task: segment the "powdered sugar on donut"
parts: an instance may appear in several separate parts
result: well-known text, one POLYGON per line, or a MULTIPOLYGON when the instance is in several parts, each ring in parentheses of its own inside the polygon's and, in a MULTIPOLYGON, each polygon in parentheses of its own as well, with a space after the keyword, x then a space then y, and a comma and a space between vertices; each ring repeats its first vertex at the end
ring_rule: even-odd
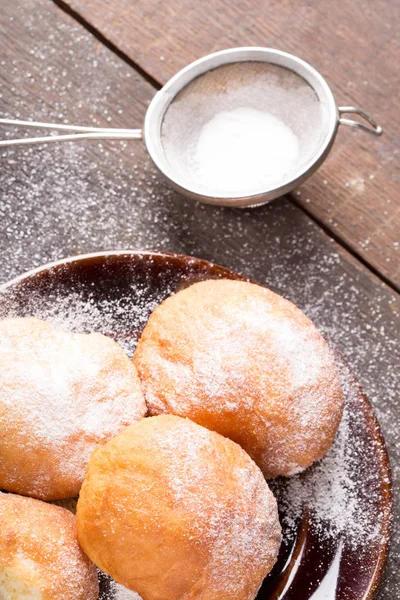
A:
MULTIPOLYGON (((225 461, 223 451, 218 457, 210 442, 214 435, 203 428, 199 428, 186 420, 183 424, 158 440, 160 454, 168 468, 168 486, 178 503, 197 518, 199 534, 207 539, 211 547, 210 560, 205 572, 211 586, 228 594, 234 594, 241 585, 245 591, 248 574, 240 580, 244 563, 250 572, 254 564, 272 565, 275 559, 280 537, 275 500, 267 488, 262 474, 245 454, 241 452, 243 459, 235 465, 230 460, 226 476, 235 495, 229 499, 220 494, 221 487, 215 484, 221 476, 221 465, 216 463, 225 461), (205 507, 203 499, 205 494, 208 500, 205 507), (214 511, 210 514, 210 505, 214 505, 214 511)), ((254 591, 247 596, 251 600, 254 596, 254 591)), ((226 440, 227 446, 232 443, 226 440)))
POLYGON ((171 413, 186 416, 236 441, 252 456, 267 477, 290 475, 301 471, 324 454, 333 440, 342 412, 343 398, 333 358, 324 340, 314 325, 292 304, 268 290, 246 282, 219 280, 197 283, 164 302, 151 316, 137 347, 134 357, 151 414, 171 413))
POLYGON ((45 322, 34 319, 10 319, 0 322, 0 361, 2 365, 0 376, 0 422, 2 434, 0 477, 2 486, 8 490, 48 499, 76 495, 79 490, 90 454, 96 445, 114 436, 124 427, 143 417, 146 411, 136 372, 122 350, 112 341, 98 334, 85 335, 68 333, 54 329, 45 322))
POLYGON ((262 581, 276 560, 281 538, 276 502, 257 466, 237 444, 188 420, 170 414, 143 420, 125 430, 96 453, 91 460, 78 504, 78 525, 80 540, 89 555, 119 581, 146 596, 169 597, 174 589, 179 589, 179 597, 190 599, 197 594, 203 598, 253 600, 262 581), (119 549, 122 535, 132 551, 119 559, 126 563, 120 572, 115 556, 119 549), (153 578, 149 573, 143 578, 143 561, 149 561, 148 570, 168 573, 168 577, 153 578), (183 575, 176 565, 186 566, 187 572, 183 575), (123 580, 128 572, 130 581, 123 580), (101 542, 107 538, 106 548, 101 542))
POLYGON ((28 592, 28 598, 44 598, 50 600, 96 600, 98 593, 98 585, 95 567, 84 554, 79 546, 77 538, 75 518, 69 511, 40 501, 11 494, 0 493, 0 518, 2 526, 0 532, 0 597, 5 600, 15 600, 25 598, 25 594, 13 594, 14 591, 28 592), (34 597, 34 589, 38 593, 34 597))

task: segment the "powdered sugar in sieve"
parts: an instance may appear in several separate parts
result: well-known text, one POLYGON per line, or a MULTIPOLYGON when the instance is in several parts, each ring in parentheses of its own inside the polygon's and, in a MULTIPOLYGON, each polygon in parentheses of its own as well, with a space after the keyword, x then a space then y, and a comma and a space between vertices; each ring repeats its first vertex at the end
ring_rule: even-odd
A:
POLYGON ((201 194, 255 194, 263 190, 278 186, 304 168, 318 151, 326 136, 327 126, 323 106, 313 88, 300 76, 287 68, 266 62, 247 61, 224 65, 209 71, 193 80, 177 94, 166 111, 161 130, 163 149, 172 170, 201 194))

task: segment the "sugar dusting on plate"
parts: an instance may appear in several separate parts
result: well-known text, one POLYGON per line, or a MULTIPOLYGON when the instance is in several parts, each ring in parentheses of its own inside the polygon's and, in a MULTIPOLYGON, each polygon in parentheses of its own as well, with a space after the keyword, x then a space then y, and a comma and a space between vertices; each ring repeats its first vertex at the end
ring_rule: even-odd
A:
POLYGON ((120 584, 116 583, 112 578, 105 574, 99 571, 100 590, 100 594, 98 600, 141 600, 141 597, 135 592, 128 589, 120 584))
POLYGON ((145 294, 145 290, 136 285, 134 294, 124 296, 115 301, 95 298, 91 295, 83 297, 78 293, 72 292, 66 296, 62 294, 49 304, 43 305, 43 298, 39 295, 31 296, 29 305, 24 313, 14 307, 12 301, 0 304, 0 319, 16 316, 32 316, 46 321, 56 328, 75 333, 84 333, 97 332, 114 338, 124 350, 128 356, 132 357, 137 340, 136 333, 141 331, 147 321, 149 315, 162 300, 164 296, 173 290, 166 289, 158 296, 149 299, 145 294))

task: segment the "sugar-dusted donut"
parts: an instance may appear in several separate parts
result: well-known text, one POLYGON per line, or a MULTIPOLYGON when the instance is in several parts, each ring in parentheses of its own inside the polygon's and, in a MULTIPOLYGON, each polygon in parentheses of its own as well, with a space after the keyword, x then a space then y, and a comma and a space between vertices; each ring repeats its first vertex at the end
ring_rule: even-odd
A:
POLYGON ((270 571, 277 557, 281 536, 276 503, 259 468, 237 444, 186 419, 171 415, 144 419, 129 427, 92 454, 77 506, 78 536, 83 549, 99 568, 109 574, 119 583, 135 591, 145 600, 253 600, 265 575, 270 571))
POLYGON ((0 598, 10 600, 97 600, 99 589, 96 568, 84 554, 78 543, 75 518, 68 510, 30 498, 0 492, 0 598))
POLYGON ((74 334, 54 329, 48 324, 38 319, 16 318, 0 321, 0 488, 13 492, 46 500, 58 499, 77 495, 83 480, 89 456, 95 447, 117 434, 121 429, 143 417, 147 413, 136 369, 116 342, 100 334, 74 334))
POLYGON ((245 449, 260 467, 267 478, 283 475, 288 476, 301 471, 323 456, 333 441, 341 417, 344 399, 333 357, 323 337, 314 325, 296 306, 266 288, 243 281, 211 280, 195 284, 166 299, 151 315, 138 344, 134 357, 150 414, 173 413, 190 419, 235 441, 245 449))

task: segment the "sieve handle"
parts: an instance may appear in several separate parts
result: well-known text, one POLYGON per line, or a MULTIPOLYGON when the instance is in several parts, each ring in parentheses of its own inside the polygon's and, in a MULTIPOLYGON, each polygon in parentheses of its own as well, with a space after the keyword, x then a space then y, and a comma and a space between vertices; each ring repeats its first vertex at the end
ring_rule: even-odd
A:
POLYGON ((39 144, 53 142, 68 141, 90 139, 142 139, 142 131, 139 129, 123 129, 77 126, 72 125, 48 123, 0 118, 0 125, 19 127, 27 127, 60 131, 66 131, 71 133, 66 134, 41 136, 12 139, 4 139, 0 140, 0 147, 4 147, 20 145, 39 144))
POLYGON ((345 106, 343 107, 338 107, 339 115, 339 123, 347 126, 359 128, 369 133, 377 136, 381 135, 383 131, 381 126, 369 115, 364 111, 358 108, 351 106, 345 106), (363 118, 368 124, 367 125, 357 120, 350 119, 341 117, 347 113, 351 113, 356 114, 363 118))

